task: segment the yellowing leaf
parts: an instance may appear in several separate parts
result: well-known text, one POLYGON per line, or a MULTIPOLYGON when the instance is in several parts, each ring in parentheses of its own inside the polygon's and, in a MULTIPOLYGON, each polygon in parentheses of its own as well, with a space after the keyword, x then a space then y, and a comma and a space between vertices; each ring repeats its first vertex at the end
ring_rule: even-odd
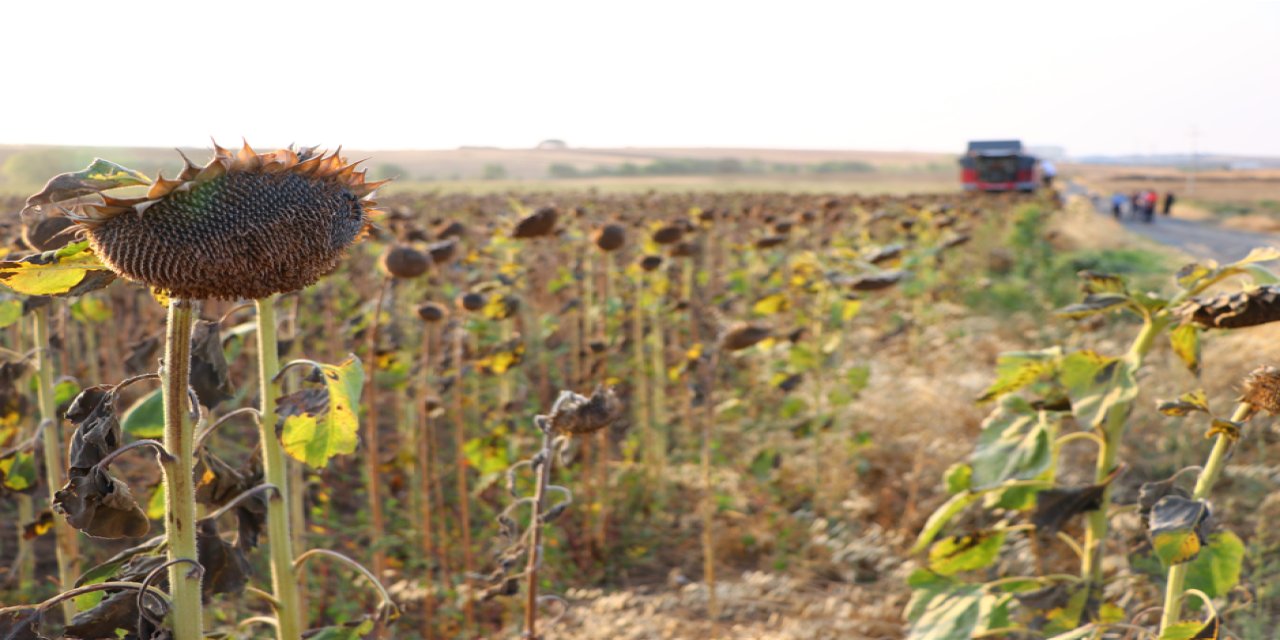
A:
POLYGON ((790 300, 783 294, 778 293, 766 296, 755 303, 752 308, 753 313, 760 315, 773 315, 790 309, 790 300))
POLYGON ((115 277, 88 248, 88 240, 69 244, 63 248, 27 257, 17 261, 0 261, 0 283, 21 294, 31 296, 57 296, 78 295, 107 286, 115 277))
POLYGON ((317 412, 315 406, 305 406, 298 408, 299 413, 288 415, 285 419, 282 436, 282 443, 287 453, 296 459, 316 468, 323 468, 334 455, 354 453, 358 442, 358 416, 356 409, 364 384, 364 372, 360 361, 353 355, 338 365, 320 365, 321 373, 324 379, 328 397, 327 410, 317 412))

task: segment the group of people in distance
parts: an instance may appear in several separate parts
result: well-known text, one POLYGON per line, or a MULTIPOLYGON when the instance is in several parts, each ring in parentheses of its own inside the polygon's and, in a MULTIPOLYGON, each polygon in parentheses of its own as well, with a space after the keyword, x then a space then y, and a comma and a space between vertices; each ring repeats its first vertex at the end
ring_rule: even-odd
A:
MULTIPOLYGON (((1126 214, 1130 217, 1140 217, 1145 223, 1152 223, 1160 197, 1154 189, 1141 189, 1127 195, 1117 190, 1111 197, 1111 210, 1114 218, 1120 221, 1126 214)), ((1175 195, 1171 192, 1166 192, 1161 209, 1162 215, 1169 216, 1176 199, 1175 195)))

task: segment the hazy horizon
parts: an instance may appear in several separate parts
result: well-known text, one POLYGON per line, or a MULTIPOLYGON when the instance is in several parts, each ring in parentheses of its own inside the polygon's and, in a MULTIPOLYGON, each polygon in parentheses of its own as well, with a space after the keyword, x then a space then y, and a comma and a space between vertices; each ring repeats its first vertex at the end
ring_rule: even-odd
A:
POLYGON ((371 1, 339 12, 311 4, 224 2, 215 11, 151 2, 129 4, 130 13, 85 12, 85 20, 68 20, 75 6, 27 3, 4 6, 0 48, 13 67, 3 90, 9 126, 0 131, 0 143, 92 146, 207 147, 211 136, 227 147, 245 138, 256 147, 282 146, 294 141, 369 150, 438 150, 471 147, 530 148, 545 139, 561 139, 576 148, 842 149, 958 153, 968 139, 1018 137, 1031 146, 1062 146, 1071 156, 1180 154, 1192 151, 1247 156, 1280 156, 1280 132, 1270 122, 1280 102, 1273 64, 1280 56, 1280 5, 1165 3, 1052 7, 1010 2, 956 5, 922 2, 875 6, 804 2, 778 5, 646 3, 643 10, 595 3, 562 2, 435 6, 371 1))

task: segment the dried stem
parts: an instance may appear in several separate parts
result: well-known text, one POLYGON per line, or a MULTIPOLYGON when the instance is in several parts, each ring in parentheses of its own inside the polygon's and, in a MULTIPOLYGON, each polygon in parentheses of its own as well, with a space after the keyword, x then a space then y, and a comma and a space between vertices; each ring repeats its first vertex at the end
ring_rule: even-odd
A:
POLYGON ((381 449, 379 428, 380 408, 377 382, 378 360, 377 350, 382 311, 392 277, 388 275, 384 277, 380 287, 368 336, 367 351, 366 380, 367 414, 364 426, 367 501, 370 509, 369 542, 372 552, 372 567, 375 575, 382 576, 386 568, 386 559, 381 540, 386 528, 380 493, 379 469, 381 449))

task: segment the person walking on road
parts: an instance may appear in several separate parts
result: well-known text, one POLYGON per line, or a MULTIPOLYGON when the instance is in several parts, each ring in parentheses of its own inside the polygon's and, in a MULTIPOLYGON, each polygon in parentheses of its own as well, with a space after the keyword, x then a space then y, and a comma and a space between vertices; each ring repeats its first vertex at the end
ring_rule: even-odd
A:
POLYGON ((1111 208, 1112 214, 1115 220, 1121 220, 1124 207, 1129 198, 1119 191, 1115 191, 1111 197, 1111 208))
POLYGON ((1176 201, 1176 197, 1172 191, 1166 193, 1163 203, 1162 212, 1163 216, 1171 216, 1172 207, 1176 201))
POLYGON ((1144 222, 1149 224, 1153 222, 1155 209, 1159 198, 1156 192, 1150 188, 1142 192, 1141 199, 1142 213, 1144 222))
POLYGON ((1052 188, 1053 181, 1056 176, 1056 168, 1050 160, 1041 160, 1041 171, 1042 183, 1045 188, 1052 188))

